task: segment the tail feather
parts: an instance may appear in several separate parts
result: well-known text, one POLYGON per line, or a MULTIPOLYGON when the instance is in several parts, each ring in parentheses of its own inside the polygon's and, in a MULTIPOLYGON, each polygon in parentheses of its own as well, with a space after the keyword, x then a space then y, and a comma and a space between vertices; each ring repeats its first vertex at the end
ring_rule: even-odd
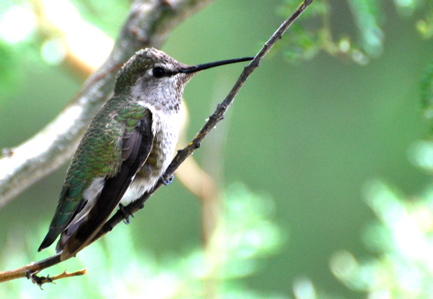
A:
POLYGON ((62 234, 56 248, 58 251, 62 250, 62 259, 65 259, 75 255, 79 251, 90 243, 105 223, 113 211, 119 204, 123 195, 133 179, 136 170, 131 171, 131 166, 127 164, 123 164, 121 167, 121 171, 114 177, 106 180, 104 187, 94 205, 89 209, 88 214, 83 217, 76 222, 72 222, 62 234))
POLYGON ((39 248, 38 249, 39 252, 48 247, 57 239, 58 235, 62 232, 62 228, 56 230, 50 229, 49 233, 46 235, 39 248))
MULTIPOLYGON (((86 205, 87 201, 82 199, 79 204, 75 206, 74 210, 68 213, 61 212, 58 205, 56 213, 50 225, 49 231, 42 242, 38 250, 38 252, 50 246, 65 229, 73 220, 77 214, 81 212, 86 205)), ((65 198, 66 196, 66 191, 62 191, 61 198, 64 201, 67 202, 65 198)), ((67 191, 67 188, 62 189, 67 191)))

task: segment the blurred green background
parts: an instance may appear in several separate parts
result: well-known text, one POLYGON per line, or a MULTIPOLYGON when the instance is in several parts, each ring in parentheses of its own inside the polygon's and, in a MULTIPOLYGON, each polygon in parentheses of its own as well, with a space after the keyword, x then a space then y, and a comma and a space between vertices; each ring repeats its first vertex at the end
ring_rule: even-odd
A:
MULTIPOLYGON (((364 66, 348 58, 332 56, 322 51, 311 59, 288 63, 285 55, 291 48, 285 48, 296 33, 289 31, 284 37, 278 51, 273 51, 247 82, 226 117, 193 156, 208 172, 214 144, 212 139, 223 140, 223 158, 217 162, 223 173, 221 183, 224 187, 245 188, 258 197, 266 198, 267 220, 279 230, 280 237, 274 249, 257 259, 254 270, 236 280, 240 286, 253 292, 241 291, 239 298, 250 296, 284 298, 366 298, 368 290, 344 283, 332 273, 330 261, 337 252, 349 252, 361 260, 382 256, 380 251, 369 248, 365 230, 377 217, 364 200, 371 182, 378 179, 396 187, 398 195, 410 204, 417 201, 432 179, 425 172, 412 164, 409 153, 416 143, 427 136, 429 124, 423 119, 420 98, 420 80, 432 59, 433 44, 431 39, 423 39, 416 29, 416 21, 424 16, 422 10, 402 14, 391 1, 382 2, 384 14, 379 17, 383 32, 383 48, 364 66)), ((248 0, 219 0, 179 25, 170 35, 162 50, 180 61, 192 64, 255 54, 263 43, 284 19, 278 12, 283 5, 281 0, 254 1, 248 0)), ((39 131, 63 108, 79 89, 81 82, 64 67, 44 64, 38 54, 38 49, 27 52, 26 46, 17 45, 21 54, 0 58, 0 71, 11 76, 10 83, 0 95, 0 148, 15 146, 39 131)), ((201 203, 176 180, 168 187, 162 188, 135 217, 129 226, 121 225, 104 238, 132 239, 137 255, 149 254, 156 267, 178 261, 201 245, 201 203)), ((35 253, 54 212, 67 165, 34 185, 0 210, 0 247, 5 247, 1 270, 20 266, 33 260, 49 257, 49 252, 35 253)), ((198 74, 185 89, 185 96, 190 113, 189 138, 193 137, 209 115, 228 92, 240 72, 241 67, 233 65, 198 74)), ((312 6, 327 3, 330 7, 331 28, 336 36, 350 36, 355 41, 360 34, 355 19, 346 1, 313 2, 312 6)), ((14 281, 0 285, 5 294, 13 294, 24 288, 34 288, 36 296, 70 298, 65 287, 78 287, 87 278, 70 278, 53 285, 45 285, 42 293, 28 282, 14 281)), ((123 4, 117 12, 118 17, 106 28, 95 22, 114 38, 128 8, 123 4)), ((86 266, 91 277, 96 269, 88 264, 71 260, 66 267, 71 271, 86 266)), ((94 259, 95 252, 89 247, 78 255, 84 260, 94 259)), ((104 251, 117 251, 106 240, 104 251)), ((307 30, 318 26, 314 20, 305 25, 307 30)), ((104 283, 103 274, 98 274, 100 283, 104 283)), ((118 7, 114 0, 106 4, 118 7)), ((400 298, 392 295, 376 298, 400 298)), ((241 210, 235 218, 244 216, 241 210)))

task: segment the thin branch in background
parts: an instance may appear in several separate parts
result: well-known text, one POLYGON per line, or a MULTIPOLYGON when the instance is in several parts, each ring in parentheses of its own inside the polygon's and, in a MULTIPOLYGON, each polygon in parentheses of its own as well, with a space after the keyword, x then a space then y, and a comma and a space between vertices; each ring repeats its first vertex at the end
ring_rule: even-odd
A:
MULTIPOLYGON (((224 266, 226 256, 221 249, 221 228, 225 227, 226 215, 224 208, 224 198, 221 191, 221 184, 223 177, 223 171, 224 159, 223 150, 225 146, 228 127, 229 127, 229 120, 227 119, 219 125, 212 138, 208 138, 207 142, 208 146, 202 150, 205 158, 203 168, 208 170, 209 176, 213 179, 212 192, 208 192, 202 201, 201 210, 201 219, 203 248, 204 254, 204 266, 208 273, 203 280, 203 297, 208 298, 218 298, 220 293, 224 275, 224 266)), ((211 105, 214 107, 223 95, 215 95, 211 105)), ((190 156, 181 166, 193 159, 190 156)), ((180 168, 175 174, 178 176, 180 168)), ((215 89, 220 90, 217 86, 215 89)))
MULTIPOLYGON (((221 104, 218 105, 214 113, 211 115, 206 123, 189 144, 184 149, 180 150, 164 174, 165 177, 171 177, 180 165, 199 147, 201 143, 218 122, 222 120, 226 111, 233 102, 235 97, 247 79, 259 65, 259 63, 281 37, 284 33, 314 0, 305 0, 295 11, 275 32, 265 44, 249 65, 245 67, 239 78, 228 95, 221 104)), ((103 236, 123 220, 126 214, 134 213, 143 207, 145 201, 161 187, 162 183, 160 180, 153 189, 143 195, 140 199, 133 202, 125 207, 125 212, 116 212, 107 222, 91 243, 103 236)), ((24 277, 29 273, 33 273, 44 269, 61 262, 59 253, 42 261, 36 262, 20 268, 10 271, 0 272, 0 282, 14 279, 24 277)))

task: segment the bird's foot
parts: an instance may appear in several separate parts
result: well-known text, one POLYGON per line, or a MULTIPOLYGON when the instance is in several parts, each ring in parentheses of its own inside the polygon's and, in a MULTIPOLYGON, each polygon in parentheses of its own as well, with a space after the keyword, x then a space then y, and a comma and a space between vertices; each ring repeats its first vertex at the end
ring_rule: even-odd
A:
POLYGON ((32 272, 29 270, 27 270, 26 273, 26 277, 31 280, 34 284, 37 284, 42 290, 42 285, 45 283, 54 283, 53 279, 48 276, 37 276, 37 274, 41 271, 37 270, 33 272, 32 272))
POLYGON ((119 205, 119 209, 122 213, 124 216, 123 222, 126 224, 130 224, 130 222, 129 217, 130 217, 134 218, 135 216, 133 214, 126 210, 125 206, 120 203, 119 205))
POLYGON ((168 178, 167 178, 163 175, 162 174, 161 179, 160 177, 162 183, 167 186, 171 183, 172 183, 174 179, 174 175, 172 175, 168 178))

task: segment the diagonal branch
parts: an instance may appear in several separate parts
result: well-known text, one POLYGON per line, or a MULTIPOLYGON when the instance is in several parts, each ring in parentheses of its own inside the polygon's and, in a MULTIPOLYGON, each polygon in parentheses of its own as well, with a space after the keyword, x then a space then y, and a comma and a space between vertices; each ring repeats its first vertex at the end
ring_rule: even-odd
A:
MULTIPOLYGON (((270 50, 294 22, 314 0, 305 0, 296 10, 274 33, 265 44, 248 66, 246 66, 230 92, 221 104, 219 104, 214 112, 202 128, 185 148, 179 151, 165 172, 164 177, 169 178, 173 176, 178 167, 197 149, 199 148, 201 143, 210 132, 224 117, 226 111, 233 102, 235 97, 247 79, 259 65, 263 58, 270 50)), ((152 196, 164 183, 160 180, 151 191, 144 194, 140 199, 133 202, 125 207, 127 214, 134 213, 143 207, 146 200, 152 196)), ((96 239, 101 237, 111 230, 125 218, 124 213, 117 211, 107 222, 95 238, 96 239)))
POLYGON ((33 137, 15 148, 2 151, 8 154, 0 159, 0 207, 8 203, 11 199, 42 178, 59 168, 65 161, 71 157, 82 135, 93 117, 109 96, 113 87, 116 70, 130 57, 138 50, 150 46, 160 48, 170 30, 191 14, 214 0, 207 0, 198 1, 194 0, 135 0, 132 5, 128 16, 111 53, 106 61, 84 84, 82 88, 76 96, 54 120, 33 137))
MULTIPOLYGON (((171 177, 183 161, 191 155, 198 148, 204 139, 216 125, 220 121, 224 118, 224 114, 233 102, 235 97, 247 79, 259 65, 259 63, 286 31, 314 0, 305 0, 296 10, 275 32, 265 44, 249 65, 245 67, 239 78, 228 95, 222 103, 218 105, 214 113, 210 116, 208 121, 189 144, 184 149, 180 150, 164 174, 165 177, 171 177)), ((161 187, 162 183, 160 180, 157 185, 150 191, 144 194, 140 199, 133 202, 125 207, 125 212, 116 212, 107 222, 92 242, 100 238, 110 231, 123 220, 126 214, 134 213, 143 207, 146 200, 156 192, 161 187)), ((0 272, 0 282, 28 276, 34 278, 33 274, 53 265, 61 262, 59 253, 44 260, 30 264, 20 268, 4 272, 0 272)))

